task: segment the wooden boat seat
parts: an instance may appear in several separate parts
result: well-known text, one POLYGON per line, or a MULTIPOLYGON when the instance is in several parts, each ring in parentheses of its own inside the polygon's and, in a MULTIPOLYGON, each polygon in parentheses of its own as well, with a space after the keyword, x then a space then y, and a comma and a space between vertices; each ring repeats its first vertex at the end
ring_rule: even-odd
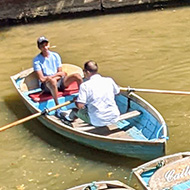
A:
POLYGON ((119 131, 114 133, 109 134, 108 136, 110 137, 117 138, 130 139, 135 139, 130 136, 124 131, 119 130, 121 131, 119 131))
MULTIPOLYGON (((86 123, 80 119, 78 119, 74 122, 73 123, 73 127, 76 128, 81 129, 79 130, 85 131, 87 130, 88 132, 88 130, 104 128, 105 127, 96 127, 92 125, 86 123)), ((120 115, 119 120, 120 121, 126 120, 140 115, 142 113, 137 110, 133 110, 135 111, 131 111, 124 114, 120 115)), ((108 130, 119 129, 117 128, 121 129, 125 127, 121 126, 123 127, 119 126, 115 125, 117 124, 111 124, 113 125, 105 126, 106 127, 110 129, 108 130)), ((123 123, 126 125, 127 125, 127 123, 123 123)), ((128 123, 129 125, 129 122, 128 123)))
MULTIPOLYGON (((78 118, 72 124, 73 128, 74 128, 77 130, 91 133, 105 136, 115 138, 134 139, 143 140, 147 140, 145 136, 143 135, 141 131, 140 131, 134 126, 127 126, 127 130, 124 131, 123 128, 119 128, 118 125, 114 124, 102 127, 96 127, 84 122, 84 121, 78 118)), ((125 115, 120 117, 122 118, 131 118, 137 116, 141 114, 142 113, 136 110, 135 110, 122 115, 125 115)), ((59 120, 58 117, 57 120, 59 120)))
POLYGON ((138 129, 134 126, 130 128, 126 131, 127 136, 128 136, 133 139, 140 140, 148 140, 139 129, 138 129))
POLYGON ((141 131, 138 130, 135 126, 131 127, 129 127, 126 131, 119 129, 117 125, 113 125, 102 127, 96 127, 88 125, 89 126, 81 127, 76 127, 75 129, 82 131, 83 131, 95 134, 111 137, 116 138, 134 139, 139 140, 147 140, 147 138, 143 135, 141 131))
POLYGON ((119 120, 126 120, 140 115, 142 113, 140 111, 136 110, 132 111, 131 111, 121 115, 120 116, 119 120))
POLYGON ((135 130, 133 127, 129 127, 129 131, 127 132, 123 130, 122 129, 126 128, 130 123, 124 120, 129 119, 138 116, 142 113, 134 109, 134 111, 128 112, 120 116, 120 122, 125 121, 123 124, 114 124, 102 127, 96 127, 86 123, 79 119, 76 120, 78 120, 77 122, 73 122, 73 127, 78 130, 87 132, 95 134, 102 135, 106 136, 113 137, 132 139, 146 139, 142 134, 142 133, 138 131, 138 129, 135 130), (134 135, 133 133, 132 131, 134 131, 134 135))
MULTIPOLYGON (((109 135, 112 133, 114 133, 120 131, 120 129, 116 126, 118 125, 110 125, 112 126, 97 127, 92 126, 94 127, 92 128, 85 132, 87 132, 95 134, 108 136, 109 135)), ((80 131, 80 128, 79 129, 80 131)))

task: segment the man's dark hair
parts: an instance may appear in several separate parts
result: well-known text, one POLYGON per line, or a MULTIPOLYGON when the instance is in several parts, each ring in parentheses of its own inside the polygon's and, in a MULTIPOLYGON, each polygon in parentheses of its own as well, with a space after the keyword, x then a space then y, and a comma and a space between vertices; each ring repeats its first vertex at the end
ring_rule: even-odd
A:
POLYGON ((87 61, 84 65, 84 70, 88 71, 92 73, 97 73, 98 71, 98 67, 97 63, 91 60, 89 61, 87 61))

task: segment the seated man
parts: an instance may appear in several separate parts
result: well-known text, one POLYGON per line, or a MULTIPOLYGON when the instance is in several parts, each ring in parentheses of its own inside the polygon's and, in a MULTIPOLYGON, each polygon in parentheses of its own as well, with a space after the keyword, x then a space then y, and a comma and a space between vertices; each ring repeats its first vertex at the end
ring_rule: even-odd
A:
MULTIPOLYGON (((119 94, 120 90, 118 86, 116 84, 111 78, 107 77, 103 77, 99 74, 98 73, 98 66, 95 62, 91 61, 89 61, 84 64, 84 75, 88 80, 84 82, 80 85, 79 94, 77 99, 75 103, 78 108, 79 109, 75 115, 80 118, 86 122, 98 127, 109 125, 117 122, 119 118, 120 113, 115 101, 115 94, 119 94)), ((73 116, 73 112, 70 116, 71 117, 73 116)))
MULTIPOLYGON (((58 105, 59 104, 58 99, 58 89, 60 90, 64 90, 64 88, 69 86, 72 82, 76 81, 79 87, 82 82, 83 82, 82 78, 78 73, 67 76, 67 73, 63 72, 62 69, 62 63, 59 54, 51 51, 49 51, 49 43, 48 39, 43 36, 39 37, 37 41, 37 45, 41 52, 33 59, 33 67, 36 72, 40 82, 42 90, 45 92, 50 92, 52 95, 56 105, 58 105)), ((57 117, 61 117, 61 109, 57 109, 59 110, 56 110, 56 115, 57 117)))

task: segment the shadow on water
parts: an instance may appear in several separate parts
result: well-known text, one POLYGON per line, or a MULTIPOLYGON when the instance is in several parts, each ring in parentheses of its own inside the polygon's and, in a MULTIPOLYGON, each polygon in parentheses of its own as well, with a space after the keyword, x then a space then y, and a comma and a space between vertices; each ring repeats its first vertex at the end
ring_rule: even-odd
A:
MULTIPOLYGON (((109 153, 85 146, 77 143, 54 132, 47 128, 36 119, 32 119, 34 120, 22 124, 26 130, 27 130, 35 136, 36 136, 41 140, 50 145, 60 150, 73 155, 90 160, 94 160, 92 161, 107 163, 111 165, 126 167, 130 166, 131 167, 135 167, 140 164, 144 163, 144 161, 132 158, 128 158, 123 156, 116 155, 111 153, 109 153)), ((27 109, 23 102, 16 96, 16 97, 12 95, 5 98, 4 100, 9 109, 13 112, 18 120, 22 118, 24 118, 30 115, 31 114, 27 109)))

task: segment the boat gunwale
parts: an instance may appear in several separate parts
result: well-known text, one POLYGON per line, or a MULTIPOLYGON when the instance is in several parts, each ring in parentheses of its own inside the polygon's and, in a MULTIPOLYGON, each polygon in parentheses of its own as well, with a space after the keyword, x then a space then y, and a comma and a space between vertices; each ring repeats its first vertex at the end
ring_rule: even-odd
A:
MULTIPOLYGON (((132 155, 134 154, 124 152, 124 154, 119 151, 111 151, 110 149, 106 148, 98 148, 98 146, 94 144, 90 145, 87 144, 86 141, 89 140, 93 142, 94 143, 98 141, 102 143, 107 143, 107 145, 110 143, 114 145, 119 146, 119 144, 126 144, 126 148, 131 146, 135 146, 139 147, 143 145, 145 149, 144 150, 149 147, 149 148, 154 147, 158 147, 158 152, 157 157, 160 155, 164 155, 165 153, 165 149, 167 140, 166 138, 162 138, 150 140, 145 140, 129 139, 117 137, 111 137, 95 134, 89 132, 77 130, 76 129, 64 124, 59 121, 59 122, 55 119, 49 115, 44 115, 37 118, 39 120, 49 129, 63 136, 72 140, 76 141, 77 135, 80 139, 82 137, 86 139, 82 141, 79 141, 79 143, 84 145, 90 147, 102 150, 103 151, 112 152, 112 153, 135 158, 146 160, 150 160, 151 158, 155 158, 155 154, 147 154, 143 155, 143 157, 137 154, 132 155), (72 136, 69 134, 73 134, 72 136)), ((168 133, 167 132, 167 127, 163 118, 159 112, 150 104, 147 101, 136 94, 132 92, 131 93, 121 92, 121 94, 129 98, 134 101, 134 100, 138 100, 138 104, 150 114, 160 123, 161 127, 163 126, 163 135, 168 133), (146 108, 148 107, 149 109, 146 108)), ((32 68, 30 68, 10 77, 13 83, 16 90, 22 99, 27 108, 29 109, 32 114, 34 114, 37 112, 41 112, 41 110, 34 106, 29 99, 25 98, 26 97, 23 92, 21 88, 17 85, 16 80, 19 79, 24 80, 25 77, 27 77, 27 71, 31 71, 28 75, 32 73, 33 72, 32 68)))

